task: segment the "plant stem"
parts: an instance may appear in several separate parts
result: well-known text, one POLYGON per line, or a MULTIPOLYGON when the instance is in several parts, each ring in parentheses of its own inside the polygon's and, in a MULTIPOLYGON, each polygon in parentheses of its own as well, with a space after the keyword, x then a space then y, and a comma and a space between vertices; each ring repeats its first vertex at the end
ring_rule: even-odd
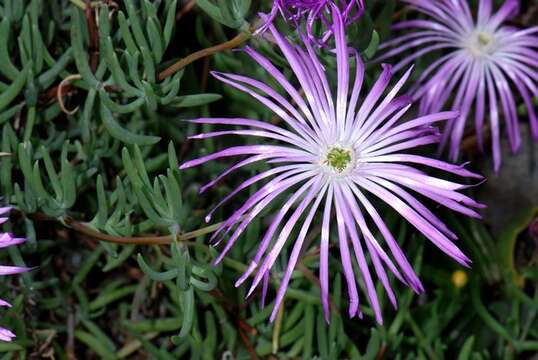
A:
POLYGON ((80 106, 76 106, 73 110, 68 110, 65 106, 63 99, 63 87, 71 83, 71 81, 78 80, 82 79, 80 74, 71 74, 62 80, 58 86, 56 92, 57 100, 61 110, 68 115, 72 115, 76 113, 78 111, 79 107, 80 106))
MULTIPOLYGON (((164 236, 131 237, 112 236, 114 235, 105 234, 95 230, 86 224, 75 220, 67 216, 63 218, 66 225, 79 232, 99 240, 120 244, 154 245, 163 245, 172 243, 173 239, 172 235, 164 236)), ((184 241, 213 232, 222 224, 218 223, 206 227, 183 234, 178 234, 176 238, 177 241, 184 241)))
POLYGON ((230 49, 236 48, 250 38, 251 33, 247 32, 242 32, 236 36, 232 39, 223 43, 207 48, 198 51, 191 54, 175 63, 163 71, 158 75, 158 80, 162 80, 174 74, 178 71, 197 60, 214 54, 220 52, 230 49))
POLYGON ((180 10, 176 15, 176 21, 180 20, 186 13, 190 12, 196 3, 196 0, 189 0, 180 10))

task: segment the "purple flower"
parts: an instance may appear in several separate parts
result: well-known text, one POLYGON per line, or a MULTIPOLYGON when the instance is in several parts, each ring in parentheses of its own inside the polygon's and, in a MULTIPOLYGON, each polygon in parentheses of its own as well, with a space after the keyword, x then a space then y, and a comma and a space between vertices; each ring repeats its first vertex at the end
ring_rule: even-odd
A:
MULTIPOLYGON (((15 238, 12 234, 0 232, 0 248, 3 248, 11 246, 21 244, 27 240, 23 238, 15 238)), ((17 274, 28 271, 29 269, 25 267, 7 266, 0 266, 0 275, 8 275, 17 274)), ((16 336, 10 330, 0 327, 0 340, 6 341, 10 341, 16 336)), ((4 223, 8 220, 8 215, 12 207, 0 207, 0 225, 4 223)), ((9 303, 1 299, 0 300, 0 306, 11 307, 9 303)))
POLYGON ((494 14, 491 0, 480 0, 477 15, 473 16, 466 0, 403 0, 414 9, 427 16, 427 19, 406 20, 394 25, 394 30, 413 30, 381 45, 380 49, 385 50, 379 61, 410 51, 395 67, 395 71, 405 68, 409 64, 431 52, 441 51, 442 55, 433 61, 421 75, 412 91, 414 99, 420 99, 420 114, 425 114, 449 108, 462 110, 460 116, 454 120, 447 122, 441 143, 441 150, 450 141, 450 159, 457 160, 467 119, 473 115, 479 148, 483 151, 483 133, 485 117, 489 117, 494 168, 497 172, 501 167, 500 120, 504 119, 507 135, 513 152, 517 151, 521 143, 515 93, 519 93, 527 109, 532 135, 538 141, 538 123, 531 99, 538 96, 538 35, 538 26, 522 30, 503 24, 518 10, 518 0, 507 0, 494 14))
MULTIPOLYGON (((244 49, 286 92, 290 101, 263 82, 237 74, 213 73, 215 77, 227 84, 249 94, 280 117, 286 125, 280 126, 257 120, 240 118, 203 118, 190 121, 199 124, 232 125, 233 129, 200 134, 191 138, 202 139, 225 135, 254 136, 264 140, 277 140, 278 144, 264 143, 231 147, 182 164, 181 169, 197 166, 213 160, 234 156, 247 156, 200 189, 202 193, 224 177, 249 164, 262 161, 274 166, 246 180, 219 203, 217 208, 241 191, 263 180, 269 180, 256 191, 217 229, 212 238, 217 244, 229 234, 227 244, 215 262, 219 263, 232 247, 251 221, 278 198, 287 195, 260 242, 256 253, 247 270, 235 285, 240 285, 256 270, 248 295, 262 282, 265 296, 270 271, 287 241, 294 241, 278 292, 271 319, 275 316, 285 294, 291 275, 305 245, 305 239, 317 214, 321 215, 320 270, 321 297, 325 316, 329 321, 329 250, 332 210, 336 213, 337 242, 350 299, 349 315, 362 317, 354 268, 360 273, 377 320, 382 323, 381 309, 376 293, 373 274, 381 281, 392 304, 396 307, 396 299, 385 269, 417 292, 423 291, 423 286, 370 198, 377 198, 395 210, 444 252, 463 265, 468 265, 470 261, 453 242, 457 236, 413 195, 412 191, 465 215, 479 217, 473 209, 482 206, 459 192, 465 185, 430 176, 410 165, 417 164, 465 177, 482 178, 460 166, 405 152, 419 146, 438 142, 439 135, 433 124, 455 118, 459 115, 454 111, 430 114, 404 122, 399 122, 410 107, 410 98, 396 96, 409 76, 411 68, 384 97, 383 95, 391 79, 391 66, 386 66, 368 94, 363 88, 364 100, 359 102, 364 75, 364 65, 358 53, 346 46, 343 20, 337 9, 333 8, 334 30, 336 44, 337 82, 334 96, 327 76, 309 40, 304 42, 304 47, 291 44, 270 24, 269 29, 301 86, 300 91, 266 58, 251 48, 244 49), (354 59, 356 68, 352 83, 350 73, 350 54, 354 59), (377 230, 382 234, 383 243, 373 235, 377 230), (297 237, 290 238, 293 229, 298 230, 297 237), (234 126, 245 126, 250 129, 238 129, 234 126), (368 264, 367 256, 371 260, 373 271, 368 264), (375 228, 368 224, 371 219, 375 228)), ((210 221, 214 208, 205 219, 210 221)))
POLYGON ((288 21, 299 27, 304 19, 306 26, 306 32, 309 39, 320 45, 325 44, 332 34, 331 7, 336 6, 339 8, 341 16, 346 27, 358 19, 364 13, 364 0, 281 0, 274 0, 272 9, 264 24, 258 32, 264 32, 274 20, 279 12, 288 21), (319 40, 314 34, 314 28, 316 24, 320 24, 325 30, 319 40))

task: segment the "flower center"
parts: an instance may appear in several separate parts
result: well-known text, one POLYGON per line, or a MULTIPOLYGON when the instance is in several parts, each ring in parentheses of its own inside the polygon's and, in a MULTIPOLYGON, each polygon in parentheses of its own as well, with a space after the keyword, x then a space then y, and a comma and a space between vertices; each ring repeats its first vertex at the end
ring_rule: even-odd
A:
POLYGON ((493 38, 491 35, 484 32, 479 32, 477 36, 478 41, 481 46, 485 47, 490 44, 493 40, 493 38))
POLYGON ((352 161, 352 150, 346 149, 339 147, 331 147, 327 153, 326 158, 326 163, 334 170, 339 173, 343 172, 350 164, 352 161))
POLYGON ((482 31, 477 31, 470 35, 465 45, 469 52, 475 57, 479 57, 484 56, 490 54, 494 51, 495 41, 494 35, 485 31, 481 30, 482 31))

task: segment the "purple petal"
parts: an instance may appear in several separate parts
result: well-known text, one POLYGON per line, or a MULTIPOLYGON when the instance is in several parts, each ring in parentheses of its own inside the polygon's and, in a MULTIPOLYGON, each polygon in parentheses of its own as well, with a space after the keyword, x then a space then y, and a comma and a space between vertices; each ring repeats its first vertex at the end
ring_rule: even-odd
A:
MULTIPOLYGON (((344 274, 347 282, 349 301, 349 318, 353 317, 357 312, 359 308, 359 298, 356 285, 356 280, 355 278, 348 245, 348 238, 346 229, 346 225, 349 221, 349 218, 344 218, 344 214, 342 208, 344 205, 340 192, 339 186, 336 186, 334 191, 335 195, 335 200, 334 198, 336 212, 339 246, 344 274)), ((352 237, 357 234, 350 234, 352 237)))
POLYGON ((29 271, 32 269, 30 268, 25 267, 9 266, 0 266, 0 276, 7 275, 17 274, 29 271))
MULTIPOLYGON (((350 231, 353 247, 358 265, 363 279, 365 283, 369 300, 373 308, 377 322, 381 325, 383 322, 380 305, 377 296, 375 289, 369 270, 365 256, 359 241, 358 237, 355 238, 356 232, 350 231)), ((345 224, 349 226, 353 224, 350 220, 345 224)), ((340 203, 343 203, 341 196, 338 198, 340 203)), ((338 189, 335 193, 339 194, 338 189)))
POLYGON ((289 258, 287 267, 276 295, 275 303, 273 311, 271 315, 271 322, 276 315, 284 297, 286 291, 294 268, 297 262, 305 239, 311 224, 312 220, 327 189, 327 186, 324 186, 311 207, 298 235, 289 258))
POLYGON ((224 157, 228 157, 242 155, 247 155, 270 154, 275 152, 282 153, 309 155, 306 152, 292 148, 288 148, 279 146, 265 145, 246 145, 242 146, 237 146, 228 148, 206 156, 183 163, 179 168, 182 170, 192 167, 198 166, 209 161, 218 159, 224 157))
POLYGON ((8 342, 11 342, 14 337, 15 339, 16 335, 14 333, 9 330, 5 328, 0 328, 0 340, 8 342))
POLYGON ((308 189, 308 192, 282 229, 277 239, 261 265, 252 283, 247 296, 253 292, 261 280, 265 272, 267 272, 272 267, 278 256, 282 248, 287 241, 291 232, 298 220, 302 215, 306 208, 312 201, 317 193, 320 189, 320 178, 312 179, 300 188, 294 195, 300 196, 308 189))
POLYGON ((0 233, 0 248, 3 248, 24 243, 27 240, 24 238, 15 238, 9 233, 0 233))
POLYGON ((379 179, 375 182, 364 178, 362 179, 354 179, 357 183, 359 185, 378 197, 392 207, 405 218, 445 253, 453 258, 461 264, 465 266, 469 266, 470 260, 463 254, 459 248, 455 245, 444 235, 421 216, 417 212, 391 193, 377 184, 377 182, 383 182, 379 179))
POLYGON ((329 304, 330 300, 329 295, 329 271, 328 264, 330 217, 332 204, 333 190, 332 184, 329 187, 323 214, 320 248, 320 264, 319 273, 322 304, 325 320, 328 324, 330 321, 330 313, 329 304))

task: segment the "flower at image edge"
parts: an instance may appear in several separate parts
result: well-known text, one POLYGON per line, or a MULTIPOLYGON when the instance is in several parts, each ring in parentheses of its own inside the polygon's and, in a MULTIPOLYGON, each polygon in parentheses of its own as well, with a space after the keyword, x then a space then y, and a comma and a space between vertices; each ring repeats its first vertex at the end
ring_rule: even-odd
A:
POLYGON ((358 20, 364 11, 364 0, 341 0, 337 1, 331 0, 274 0, 271 11, 264 20, 264 23, 258 32, 264 32, 280 13, 285 20, 300 29, 302 23, 305 23, 306 32, 308 39, 320 45, 324 45, 333 33, 332 26, 332 21, 330 17, 332 5, 338 7, 345 27, 351 24, 358 20), (314 29, 316 25, 320 26, 325 29, 319 39, 314 34, 314 29))
MULTIPOLYGON (((18 238, 14 237, 11 233, 0 232, 0 248, 5 248, 10 246, 19 245, 27 240, 24 238, 18 238)), ((0 275, 10 275, 17 274, 31 270, 25 267, 9 266, 0 266, 0 275)), ((0 340, 7 341, 12 341, 13 338, 15 338, 15 334, 8 329, 2 328, 0 326, 0 340)), ((11 207, 0 207, 0 225, 1 225, 8 221, 8 217, 11 207)), ((9 303, 1 299, 0 300, 0 306, 11 307, 9 303)))
POLYGON ((479 0, 476 19, 472 13, 467 1, 457 0, 402 0, 427 18, 406 20, 393 25, 393 30, 408 31, 381 45, 379 61, 398 56, 409 51, 395 66, 394 71, 401 70, 418 59, 425 59, 431 52, 442 51, 442 55, 430 63, 422 73, 411 91, 413 98, 420 101, 419 114, 426 114, 447 109, 457 109, 461 111, 460 117, 446 123, 440 149, 449 145, 450 158, 455 161, 458 157, 467 122, 474 118, 474 128, 479 149, 484 150, 484 131, 490 131, 494 170, 498 172, 501 166, 501 127, 504 123, 511 150, 515 153, 520 147, 522 141, 520 132, 518 112, 515 95, 519 94, 527 110, 532 137, 538 142, 538 122, 532 98, 538 98, 538 26, 521 30, 505 24, 508 19, 517 13, 519 2, 515 0, 506 0, 497 12, 492 12, 492 0, 479 0), (489 121, 489 129, 484 125, 487 117, 489 121))

